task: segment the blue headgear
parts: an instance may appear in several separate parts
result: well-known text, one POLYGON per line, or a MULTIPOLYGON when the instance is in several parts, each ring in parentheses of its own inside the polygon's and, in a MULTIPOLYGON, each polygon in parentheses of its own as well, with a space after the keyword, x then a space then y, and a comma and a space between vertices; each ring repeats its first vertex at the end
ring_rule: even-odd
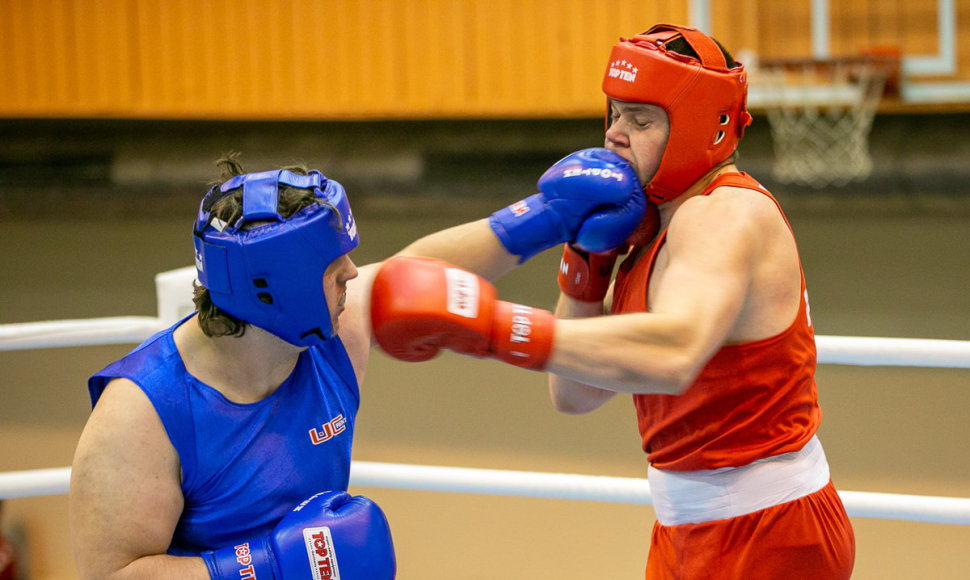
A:
POLYGON ((194 229, 195 259, 199 281, 209 291, 212 302, 220 309, 243 321, 260 327, 295 345, 312 346, 333 336, 330 311, 323 290, 323 275, 327 267, 337 258, 353 250, 360 241, 344 187, 315 170, 304 176, 283 170, 237 175, 220 186, 213 187, 203 199, 194 229), (288 218, 281 217, 278 210, 278 188, 280 184, 301 189, 312 189, 318 198, 329 205, 311 204, 288 218), (237 187, 242 187, 242 217, 233 224, 227 224, 210 215, 213 204, 237 187), (270 221, 245 230, 242 226, 250 221, 270 221))

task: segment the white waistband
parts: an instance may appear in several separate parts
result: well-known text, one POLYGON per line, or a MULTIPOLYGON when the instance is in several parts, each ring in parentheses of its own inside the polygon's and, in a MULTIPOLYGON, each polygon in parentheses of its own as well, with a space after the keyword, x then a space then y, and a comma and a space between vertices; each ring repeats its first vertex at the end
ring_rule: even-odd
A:
POLYGON ((714 521, 740 516, 800 498, 815 492, 824 487, 830 479, 829 468, 820 442, 814 435, 801 450, 759 460, 744 466, 686 472, 667 471, 648 466, 648 479, 658 522, 663 525, 673 525, 714 521))

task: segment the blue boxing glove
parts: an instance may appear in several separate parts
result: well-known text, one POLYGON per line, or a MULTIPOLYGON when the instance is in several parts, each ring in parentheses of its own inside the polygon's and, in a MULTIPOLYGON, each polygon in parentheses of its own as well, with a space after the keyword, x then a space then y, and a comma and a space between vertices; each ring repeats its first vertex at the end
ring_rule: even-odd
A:
POLYGON ((549 168, 538 181, 540 192, 494 213, 489 219, 489 224, 503 245, 510 253, 520 256, 520 263, 540 252, 564 242, 573 242, 581 249, 592 252, 606 252, 622 244, 635 229, 641 220, 646 206, 646 198, 635 171, 623 158, 603 148, 589 148, 570 154, 549 168))
POLYGON ((314 495, 297 506, 283 518, 269 536, 202 554, 212 580, 294 580, 338 578, 342 580, 390 580, 395 577, 396 561, 388 523, 382 511, 374 502, 363 496, 350 496, 347 492, 329 491, 314 495))

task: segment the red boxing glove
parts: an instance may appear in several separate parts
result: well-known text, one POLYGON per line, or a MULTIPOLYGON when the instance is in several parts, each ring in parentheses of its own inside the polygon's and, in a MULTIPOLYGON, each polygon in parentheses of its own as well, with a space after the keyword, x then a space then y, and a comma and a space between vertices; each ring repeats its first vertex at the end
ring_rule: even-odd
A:
POLYGON ((585 302, 602 302, 606 296, 611 280, 613 269, 619 253, 615 251, 604 253, 588 253, 569 244, 565 244, 558 275, 558 284, 563 293, 577 300, 585 302))
POLYGON ((555 319, 548 311, 497 300, 496 288, 481 277, 438 260, 423 258, 395 257, 387 260, 380 268, 373 283, 371 301, 371 321, 375 339, 384 351, 395 358, 410 362, 421 362, 435 357, 441 348, 478 357, 490 356, 514 365, 537 370, 542 370, 551 351, 555 319))

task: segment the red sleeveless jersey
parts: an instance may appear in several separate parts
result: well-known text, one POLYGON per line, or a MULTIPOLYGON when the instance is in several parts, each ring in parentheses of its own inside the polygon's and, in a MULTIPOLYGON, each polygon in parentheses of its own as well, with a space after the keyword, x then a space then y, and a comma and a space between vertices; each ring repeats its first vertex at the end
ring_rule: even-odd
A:
MULTIPOLYGON (((799 450, 815 433, 822 419, 815 382, 816 348, 808 308, 805 281, 803 272, 801 278, 802 298, 797 316, 788 328, 775 336, 753 342, 723 346, 706 365, 694 383, 681 395, 633 395, 643 447, 653 467, 669 470, 689 471, 745 465, 762 458, 799 450)), ((666 230, 637 262, 631 257, 621 265, 615 284, 612 313, 647 312, 649 280, 658 252, 665 242, 666 230)), ((708 195, 719 186, 742 187, 760 192, 777 202, 760 184, 744 173, 730 173, 717 177, 701 195, 708 195)))

